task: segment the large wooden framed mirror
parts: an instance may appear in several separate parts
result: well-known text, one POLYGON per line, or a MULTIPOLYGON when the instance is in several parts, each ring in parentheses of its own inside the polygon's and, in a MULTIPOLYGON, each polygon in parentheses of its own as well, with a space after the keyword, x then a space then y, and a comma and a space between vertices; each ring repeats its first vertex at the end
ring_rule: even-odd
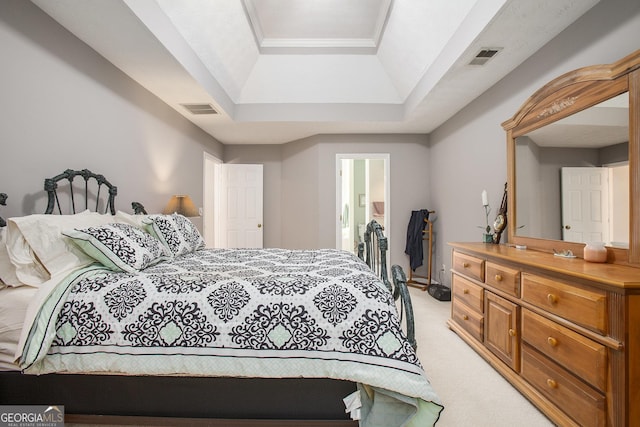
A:
POLYGON ((511 118, 502 124, 507 133, 508 241, 512 243, 547 252, 571 250, 577 257, 582 257, 584 245, 592 241, 603 241, 607 247, 607 262, 640 267, 640 49, 613 64, 589 66, 567 73, 553 80, 534 93, 511 118))

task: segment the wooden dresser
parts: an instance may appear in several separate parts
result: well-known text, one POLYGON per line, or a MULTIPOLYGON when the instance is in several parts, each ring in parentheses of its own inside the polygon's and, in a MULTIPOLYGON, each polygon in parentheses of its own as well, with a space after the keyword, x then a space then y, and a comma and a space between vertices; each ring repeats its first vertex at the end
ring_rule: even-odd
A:
POLYGON ((640 426, 640 269, 623 265, 589 263, 580 258, 566 259, 544 252, 483 243, 452 243, 452 314, 448 324, 451 328, 556 424, 564 426, 640 426))

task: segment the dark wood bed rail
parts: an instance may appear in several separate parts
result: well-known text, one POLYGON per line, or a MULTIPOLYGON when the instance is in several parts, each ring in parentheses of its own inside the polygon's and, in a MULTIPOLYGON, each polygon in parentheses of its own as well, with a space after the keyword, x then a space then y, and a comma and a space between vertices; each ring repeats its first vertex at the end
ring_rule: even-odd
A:
POLYGON ((103 185, 107 187, 108 191, 108 196, 105 208, 103 213, 110 213, 115 216, 115 197, 117 194, 117 187, 113 185, 101 174, 95 174, 87 169, 77 170, 67 169, 66 171, 52 178, 45 179, 44 184, 44 189, 48 195, 48 202, 45 214, 53 214, 56 207, 59 214, 63 214, 58 195, 58 182, 64 180, 68 181, 71 204, 71 213, 76 214, 76 209, 73 184, 74 178, 81 176, 84 180, 84 185, 85 209, 89 209, 89 198, 90 194, 89 189, 89 181, 94 179, 97 192, 95 195, 96 204, 95 205, 95 212, 99 212, 100 194, 103 185))
POLYGON ((321 378, 258 378, 224 377, 138 376, 87 374, 60 374, 28 375, 17 372, 0 372, 0 403, 13 405, 62 403, 65 407, 65 421, 69 423, 123 425, 246 427, 273 427, 278 426, 303 427, 357 427, 358 423, 349 419, 341 399, 356 390, 356 384, 350 381, 321 378))

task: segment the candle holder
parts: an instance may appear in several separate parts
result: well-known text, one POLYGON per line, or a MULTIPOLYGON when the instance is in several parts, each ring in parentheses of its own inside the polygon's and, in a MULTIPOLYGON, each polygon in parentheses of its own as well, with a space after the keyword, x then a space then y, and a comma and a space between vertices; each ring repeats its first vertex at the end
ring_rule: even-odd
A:
POLYGON ((489 224, 489 215, 491 211, 490 205, 486 204, 485 206, 484 204, 485 211, 486 225, 484 229, 485 231, 483 234, 483 242, 486 243, 493 243, 493 234, 491 228, 489 224))

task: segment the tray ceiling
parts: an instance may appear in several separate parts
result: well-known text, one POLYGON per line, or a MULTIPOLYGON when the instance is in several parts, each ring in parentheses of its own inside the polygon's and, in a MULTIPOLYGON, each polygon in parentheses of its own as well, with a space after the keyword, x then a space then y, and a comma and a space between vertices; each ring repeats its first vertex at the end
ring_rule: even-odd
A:
POLYGON ((384 26, 391 10, 391 0, 312 0, 302 2, 298 0, 243 0, 244 7, 259 50, 261 54, 330 53, 362 53, 375 54, 380 41, 384 26))
POLYGON ((120 69, 188 119, 224 144, 284 143, 318 134, 345 133, 429 133, 485 91, 598 2, 594 0, 443 0, 435 1, 389 0, 32 0, 35 4, 120 69), (185 103, 212 107, 217 114, 191 114, 185 103), (476 54, 488 50, 498 51, 490 60, 476 60, 476 54))

